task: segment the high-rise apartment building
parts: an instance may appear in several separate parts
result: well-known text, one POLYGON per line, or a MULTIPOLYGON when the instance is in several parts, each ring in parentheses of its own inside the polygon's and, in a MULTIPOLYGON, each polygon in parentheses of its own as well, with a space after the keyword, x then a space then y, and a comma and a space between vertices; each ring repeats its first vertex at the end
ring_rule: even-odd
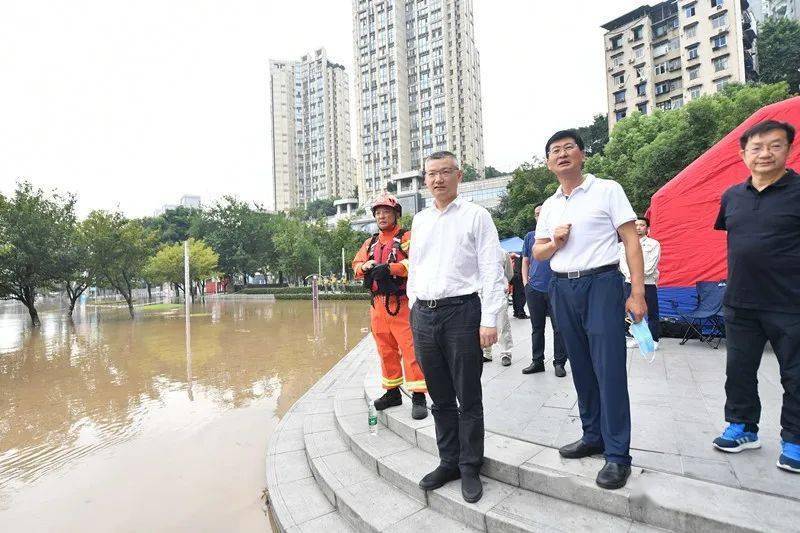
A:
POLYGON ((646 114, 657 108, 668 110, 681 107, 684 103, 705 94, 717 92, 730 83, 742 83, 755 77, 757 65, 755 54, 756 25, 746 0, 671 0, 651 6, 642 6, 602 26, 606 31, 605 38, 609 128, 630 113, 637 111, 646 114))
POLYGON ((358 193, 362 201, 384 188, 392 175, 421 168, 425 156, 437 150, 451 150, 466 164, 472 165, 482 177, 484 166, 479 54, 474 41, 473 5, 471 0, 353 0, 354 60, 358 121, 357 161, 361 182, 358 193))
POLYGON ((270 78, 272 109, 273 178, 276 210, 287 210, 320 199, 335 199, 352 194, 354 185, 351 152, 348 79, 343 66, 330 61, 323 48, 302 57, 300 61, 270 61, 270 78))
POLYGON ((763 0, 762 5, 763 12, 765 16, 782 17, 796 20, 800 20, 800 0, 763 0))

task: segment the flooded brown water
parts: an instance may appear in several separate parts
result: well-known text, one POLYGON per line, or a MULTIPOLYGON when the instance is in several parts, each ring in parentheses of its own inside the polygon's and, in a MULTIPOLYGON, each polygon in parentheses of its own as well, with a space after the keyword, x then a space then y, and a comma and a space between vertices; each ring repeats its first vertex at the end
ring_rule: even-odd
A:
POLYGON ((30 329, 25 309, 7 304, 0 307, 0 531, 162 531, 166 530, 219 531, 270 531, 259 496, 265 484, 264 463, 267 440, 282 414, 367 333, 369 305, 365 302, 322 302, 316 321, 309 301, 212 301, 192 306, 190 350, 187 355, 183 309, 140 312, 135 321, 127 320, 125 310, 88 305, 77 311, 72 322, 56 309, 41 310, 42 328, 30 329))

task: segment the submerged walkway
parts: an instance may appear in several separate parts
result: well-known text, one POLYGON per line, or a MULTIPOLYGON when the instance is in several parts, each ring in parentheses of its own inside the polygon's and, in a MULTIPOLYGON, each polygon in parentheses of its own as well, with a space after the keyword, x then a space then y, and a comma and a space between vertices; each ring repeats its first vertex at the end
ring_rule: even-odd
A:
POLYGON ((487 436, 483 499, 475 505, 462 501, 458 481, 426 494, 415 485, 421 476, 438 464, 432 416, 420 422, 410 419, 410 401, 381 413, 379 435, 368 435, 366 402, 382 393, 377 358, 371 337, 366 338, 288 412, 271 441, 267 462, 268 486, 273 515, 282 531, 402 531, 411 527, 419 531, 651 531, 661 529, 679 531, 800 531, 800 476, 778 470, 775 465, 780 450, 779 423, 782 392, 775 355, 766 352, 758 375, 763 410, 761 428, 762 449, 727 455, 712 448, 711 440, 723 430, 725 344, 716 351, 694 340, 681 347, 675 339, 664 339, 652 365, 629 349, 629 385, 632 413, 632 454, 635 467, 627 488, 605 492, 593 483, 603 458, 565 461, 557 454, 557 447, 578 438, 581 432, 572 377, 556 378, 549 359, 546 373, 523 375, 520 370, 530 362, 530 326, 527 320, 511 319, 515 345, 512 367, 502 367, 498 359, 483 366, 484 402, 487 436))

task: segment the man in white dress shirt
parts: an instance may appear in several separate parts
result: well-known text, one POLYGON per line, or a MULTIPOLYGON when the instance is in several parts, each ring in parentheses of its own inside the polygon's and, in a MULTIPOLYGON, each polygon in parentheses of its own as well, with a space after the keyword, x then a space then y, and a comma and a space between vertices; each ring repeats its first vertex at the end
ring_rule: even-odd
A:
POLYGON ((463 499, 473 504, 482 497, 482 485, 478 474, 483 461, 484 445, 484 423, 480 377, 482 372, 482 348, 497 342, 496 318, 505 301, 505 282, 502 266, 497 259, 499 244, 498 234, 488 210, 458 196, 458 186, 462 179, 460 166, 454 154, 442 150, 427 157, 424 168, 425 182, 434 199, 434 204, 417 214, 413 219, 411 244, 409 254, 410 264, 407 288, 416 356, 424 374, 431 399, 441 465, 420 480, 420 488, 431 491, 460 476, 463 499))
POLYGON ((556 321, 566 346, 577 394, 583 432, 582 439, 560 448, 561 457, 582 458, 598 453, 604 453, 606 463, 597 476, 596 483, 607 490, 624 487, 630 474, 630 408, 627 385, 624 314, 629 311, 638 323, 646 313, 642 250, 634 223, 636 216, 622 188, 617 182, 582 173, 585 156, 583 141, 573 129, 555 133, 546 144, 547 165, 561 183, 555 194, 544 203, 535 233, 534 258, 539 261, 550 260, 553 276, 550 287, 550 296, 556 321), (625 301, 623 295, 623 278, 619 270, 618 233, 622 240, 631 277, 631 296, 625 301))

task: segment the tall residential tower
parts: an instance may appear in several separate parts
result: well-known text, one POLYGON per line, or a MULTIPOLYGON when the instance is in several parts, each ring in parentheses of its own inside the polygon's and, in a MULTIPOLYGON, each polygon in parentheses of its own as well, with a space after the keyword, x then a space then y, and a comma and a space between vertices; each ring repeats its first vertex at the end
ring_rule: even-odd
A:
POLYGON ((606 67, 609 127, 634 111, 646 114, 657 108, 668 110, 680 107, 686 102, 705 94, 717 92, 730 83, 742 83, 755 77, 757 65, 755 54, 756 24, 746 0, 669 0, 652 6, 642 6, 602 26, 605 30, 606 67))
POLYGON ((358 141, 356 162, 361 179, 359 195, 363 201, 384 188, 392 175, 420 169, 425 156, 435 151, 446 150, 454 152, 464 164, 471 164, 482 177, 484 168, 479 54, 475 44, 472 0, 353 0, 354 64, 356 83, 358 141))
POLYGON ((323 48, 302 57, 300 61, 270 61, 270 79, 272 106, 272 138, 275 209, 284 211, 320 199, 335 199, 351 195, 354 187, 351 153, 348 79, 343 66, 330 61, 323 48))

